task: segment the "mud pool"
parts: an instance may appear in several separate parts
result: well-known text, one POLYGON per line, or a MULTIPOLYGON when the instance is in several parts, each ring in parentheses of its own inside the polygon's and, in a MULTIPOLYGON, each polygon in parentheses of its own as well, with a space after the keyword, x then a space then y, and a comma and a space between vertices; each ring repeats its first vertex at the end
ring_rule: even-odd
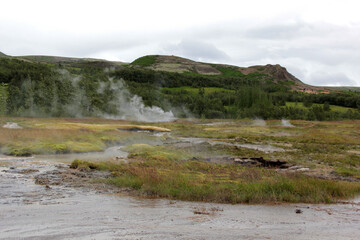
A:
MULTIPOLYGON (((359 200, 349 203, 330 205, 290 204, 274 205, 232 205, 176 201, 161 199, 143 199, 131 197, 121 194, 107 194, 88 188, 73 188, 62 185, 48 186, 35 184, 35 177, 61 167, 67 167, 66 162, 73 160, 74 155, 48 156, 26 158, 20 158, 0 156, 0 239, 142 239, 295 239, 358 239, 360 232, 360 209, 359 200), (297 208, 301 210, 301 214, 296 213, 297 208)), ((114 153, 118 154, 117 149, 110 149, 105 153, 106 157, 113 157, 114 153)), ((97 153, 92 157, 97 158, 102 157, 97 153)))

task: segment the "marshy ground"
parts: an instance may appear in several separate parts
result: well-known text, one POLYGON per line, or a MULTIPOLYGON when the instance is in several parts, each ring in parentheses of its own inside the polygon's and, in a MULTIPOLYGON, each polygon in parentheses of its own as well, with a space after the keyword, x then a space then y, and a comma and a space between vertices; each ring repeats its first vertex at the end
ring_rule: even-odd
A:
POLYGON ((46 159, 46 154, 56 155, 50 158, 71 163, 71 168, 87 171, 101 170, 110 173, 110 177, 101 180, 108 184, 133 189, 141 195, 174 199, 229 203, 303 202, 316 203, 328 203, 352 197, 360 193, 360 121, 329 122, 289 121, 274 121, 252 120, 232 121, 179 120, 172 122, 142 125, 142 123, 96 119, 19 119, 3 119, 0 138, 1 150, 3 154, 17 156, 41 156, 46 159))
POLYGON ((1 235, 5 238, 20 236, 42 238, 51 236, 57 238, 85 237, 106 238, 157 238, 161 237, 182 238, 215 238, 234 239, 239 237, 280 239, 292 234, 297 240, 312 237, 353 239, 359 232, 359 204, 356 198, 360 192, 360 121, 324 122, 290 121, 290 125, 280 121, 231 121, 179 120, 169 123, 146 124, 142 123, 96 119, 46 119, 8 118, 0 120, 1 126, 17 123, 14 128, 0 127, 0 143, 2 154, 0 158, 1 200, 1 235), (254 203, 267 205, 226 205, 218 203, 254 203), (329 205, 312 205, 312 203, 338 203, 329 205), (185 202, 177 200, 189 200, 198 202, 185 202), (74 224, 69 224, 66 219, 70 219, 74 224))

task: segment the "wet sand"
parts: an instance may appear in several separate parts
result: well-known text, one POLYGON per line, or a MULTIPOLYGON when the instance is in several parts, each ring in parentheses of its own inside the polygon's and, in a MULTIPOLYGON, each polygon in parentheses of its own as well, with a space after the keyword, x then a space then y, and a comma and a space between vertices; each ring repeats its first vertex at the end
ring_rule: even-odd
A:
POLYGON ((145 199, 116 194, 105 194, 90 188, 74 188, 61 185, 53 185, 49 187, 35 184, 35 177, 48 171, 56 170, 58 166, 67 166, 52 159, 36 158, 13 158, 0 156, 0 239, 311 239, 357 239, 360 234, 360 210, 359 199, 352 204, 317 205, 305 204, 257 205, 236 205, 174 201, 163 199, 145 199), (300 209, 302 213, 296 214, 295 209, 300 209))

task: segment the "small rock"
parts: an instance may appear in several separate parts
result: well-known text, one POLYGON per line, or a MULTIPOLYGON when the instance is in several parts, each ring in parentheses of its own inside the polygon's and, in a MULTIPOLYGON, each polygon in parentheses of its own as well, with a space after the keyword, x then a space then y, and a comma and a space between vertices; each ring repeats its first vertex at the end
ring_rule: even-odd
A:
POLYGON ((295 212, 297 214, 301 214, 303 211, 300 209, 296 209, 295 212))

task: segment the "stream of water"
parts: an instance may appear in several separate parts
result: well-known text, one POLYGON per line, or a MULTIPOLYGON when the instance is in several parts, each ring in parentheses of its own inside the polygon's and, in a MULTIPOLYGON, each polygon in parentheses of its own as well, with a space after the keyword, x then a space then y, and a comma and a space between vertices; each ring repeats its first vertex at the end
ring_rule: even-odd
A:
MULTIPOLYGON (((34 176, 56 169, 59 165, 66 167, 66 163, 82 156, 89 158, 91 154, 64 155, 23 158, 0 156, 0 239, 217 239, 357 239, 360 235, 360 211, 359 198, 352 204, 318 205, 304 204, 258 205, 236 205, 174 201, 162 199, 145 199, 113 194, 102 194, 90 189, 65 187, 60 185, 48 187, 35 184, 34 176), (300 209, 303 213, 297 214, 295 209, 300 209)), ((106 151, 102 157, 100 153, 93 153, 94 158, 121 156, 125 153, 118 148, 114 148, 106 151)))

